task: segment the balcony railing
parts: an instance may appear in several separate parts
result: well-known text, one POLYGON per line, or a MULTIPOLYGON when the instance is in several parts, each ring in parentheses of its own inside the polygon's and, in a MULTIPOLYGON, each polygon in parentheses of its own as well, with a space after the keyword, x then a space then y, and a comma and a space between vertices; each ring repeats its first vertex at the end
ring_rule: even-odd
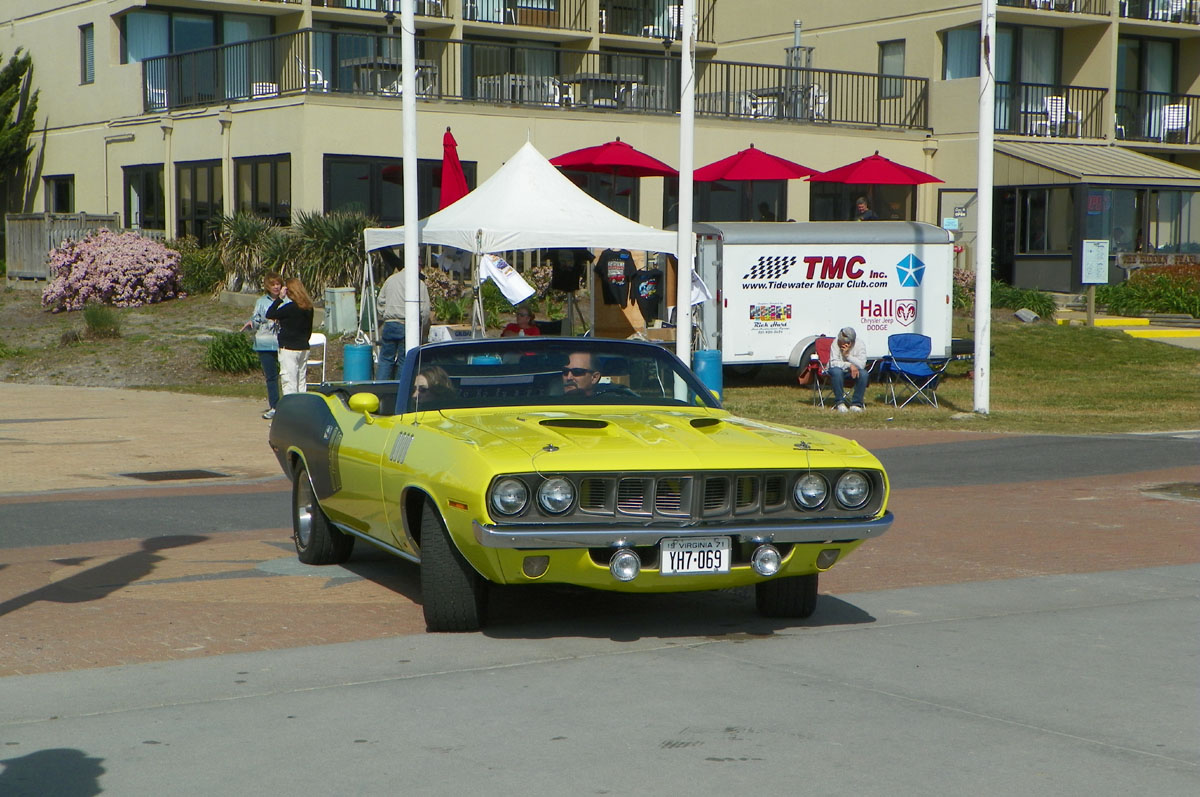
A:
POLYGON ((1105 15, 1109 14, 1110 4, 1109 0, 998 0, 998 6, 1016 7, 1070 13, 1105 15))
MULTIPOLYGON (((679 110, 679 59, 668 55, 619 53, 423 38, 416 41, 416 93, 421 100, 464 101, 546 108, 673 114, 679 110)), ((193 106, 262 99, 284 95, 337 93, 397 99, 402 93, 399 37, 375 34, 306 30, 268 38, 149 59, 143 61, 144 111, 151 112, 193 106)), ((697 64, 696 114, 748 119, 926 129, 929 81, 918 78, 700 59, 697 64)))
POLYGON ((1099 138, 1105 136, 1108 129, 1103 113, 1103 102, 1108 90, 1100 88, 997 82, 995 90, 995 132, 1034 136, 1099 138))
POLYGON ((1116 135, 1118 139, 1180 144, 1195 144, 1200 138, 1196 125, 1200 120, 1200 97, 1192 95, 1180 95, 1157 92, 1117 91, 1116 96, 1116 135))
MULTIPOLYGON (((383 15, 390 12, 398 18, 401 12, 401 7, 404 0, 312 0, 312 6, 319 7, 371 11, 383 15)), ((450 16, 445 6, 449 0, 411 0, 416 15, 441 18, 450 16)))
MULTIPOLYGON (((667 0, 600 0, 600 33, 648 38, 676 40, 682 39, 682 3, 667 0)), ((715 0, 697 0, 695 5, 698 21, 696 35, 696 41, 715 42, 715 0)))
POLYGON ((485 22, 500 25, 523 25, 566 30, 589 31, 586 0, 462 0, 462 14, 464 21, 485 22))
POLYGON ((1195 3, 1190 0, 1126 0, 1122 0, 1120 10, 1121 17, 1125 18, 1188 24, 1200 24, 1200 10, 1195 3))

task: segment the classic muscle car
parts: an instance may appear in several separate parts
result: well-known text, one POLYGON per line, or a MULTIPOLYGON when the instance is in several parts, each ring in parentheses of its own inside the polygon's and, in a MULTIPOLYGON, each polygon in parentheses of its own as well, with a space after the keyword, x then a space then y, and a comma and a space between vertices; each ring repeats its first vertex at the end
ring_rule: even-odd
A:
POLYGON ((315 566, 344 562, 359 538, 419 565, 424 616, 430 631, 476 630, 486 621, 488 584, 562 583, 627 592, 695 591, 754 585, 758 611, 767 617, 808 617, 816 605, 818 576, 867 539, 885 533, 893 519, 887 508, 888 479, 878 460, 857 444, 833 435, 734 417, 675 355, 651 343, 584 338, 516 337, 432 344, 410 352, 398 381, 323 384, 281 399, 270 430, 270 444, 293 485, 292 509, 295 547, 301 561, 315 566))

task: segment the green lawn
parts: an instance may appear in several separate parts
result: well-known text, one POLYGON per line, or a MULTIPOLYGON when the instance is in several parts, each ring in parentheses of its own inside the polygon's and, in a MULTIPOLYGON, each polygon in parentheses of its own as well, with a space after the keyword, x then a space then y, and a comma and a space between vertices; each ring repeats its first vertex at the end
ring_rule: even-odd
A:
POLYGON ((1200 351, 1129 337, 1125 333, 1089 327, 1001 322, 993 323, 989 414, 974 413, 974 386, 970 360, 954 363, 938 389, 940 408, 914 403, 898 410, 883 403, 883 385, 871 384, 867 390, 867 412, 845 415, 813 405, 812 389, 797 386, 789 368, 764 368, 752 379, 732 379, 726 369, 725 407, 736 414, 782 423, 826 429, 881 428, 978 430, 999 432, 1090 433, 1200 429, 1200 351))

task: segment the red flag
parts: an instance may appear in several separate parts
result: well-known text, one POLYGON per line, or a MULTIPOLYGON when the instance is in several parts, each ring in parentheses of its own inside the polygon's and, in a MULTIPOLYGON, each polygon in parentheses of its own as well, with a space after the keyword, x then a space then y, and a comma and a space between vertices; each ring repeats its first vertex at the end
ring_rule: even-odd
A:
POLYGON ((439 210, 446 208, 467 194, 469 190, 465 176, 457 151, 457 143, 451 132, 451 128, 447 127, 443 139, 443 160, 441 178, 441 189, 439 210))

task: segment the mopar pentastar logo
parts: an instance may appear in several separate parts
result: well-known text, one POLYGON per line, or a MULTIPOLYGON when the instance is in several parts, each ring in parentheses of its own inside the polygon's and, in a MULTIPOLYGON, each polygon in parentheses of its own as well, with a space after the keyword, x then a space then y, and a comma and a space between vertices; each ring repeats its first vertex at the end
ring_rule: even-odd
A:
POLYGON ((791 266, 797 262, 797 256, 760 256, 756 264, 741 279, 766 280, 776 280, 786 275, 791 266))
POLYGON ((925 269, 925 264, 918 258, 915 255, 909 254, 898 263, 898 274, 901 287, 920 287, 925 269))

